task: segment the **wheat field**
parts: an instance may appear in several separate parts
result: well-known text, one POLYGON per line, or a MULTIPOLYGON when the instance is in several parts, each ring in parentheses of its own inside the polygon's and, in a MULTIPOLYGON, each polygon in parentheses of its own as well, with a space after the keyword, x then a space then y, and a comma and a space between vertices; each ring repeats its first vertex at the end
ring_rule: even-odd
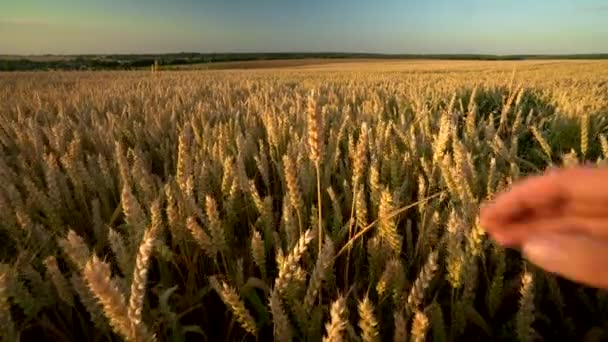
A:
POLYGON ((0 73, 0 333, 3 341, 40 339, 60 341, 413 341, 484 341, 596 340, 608 331, 608 298, 606 292, 574 284, 530 265, 515 250, 504 250, 487 237, 478 221, 478 205, 520 178, 552 167, 608 161, 608 62, 578 61, 468 62, 365 62, 257 70, 0 73))

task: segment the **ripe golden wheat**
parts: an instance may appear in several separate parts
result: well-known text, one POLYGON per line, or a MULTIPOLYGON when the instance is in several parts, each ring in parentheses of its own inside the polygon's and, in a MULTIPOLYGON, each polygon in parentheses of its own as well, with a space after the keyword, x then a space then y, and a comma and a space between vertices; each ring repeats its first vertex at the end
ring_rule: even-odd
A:
POLYGON ((13 73, 0 75, 0 239, 0 338, 9 341, 43 336, 57 340, 224 340, 399 341, 497 339, 577 338, 606 327, 608 300, 604 292, 575 286, 524 263, 516 252, 506 251, 487 238, 478 220, 478 206, 520 178, 549 167, 590 162, 605 166, 608 156, 608 63, 604 62, 541 62, 415 63, 400 68, 380 63, 367 69, 190 72, 186 71, 13 73))

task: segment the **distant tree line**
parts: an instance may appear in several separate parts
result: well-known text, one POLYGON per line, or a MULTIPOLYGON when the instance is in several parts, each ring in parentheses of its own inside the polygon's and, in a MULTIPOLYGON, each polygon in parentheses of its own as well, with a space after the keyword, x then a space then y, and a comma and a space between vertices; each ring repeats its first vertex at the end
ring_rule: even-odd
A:
POLYGON ((464 54, 433 54, 429 55, 417 54, 389 54, 353 53, 210 53, 206 54, 192 53, 177 53, 173 54, 149 55, 91 55, 69 56, 58 60, 36 61, 27 58, 15 59, 0 59, 0 71, 75 70, 129 70, 152 66, 156 62, 160 66, 196 64, 221 62, 288 59, 319 58, 333 58, 337 59, 352 58, 408 59, 433 59, 456 60, 516 60, 539 59, 608 59, 608 54, 547 55, 486 55, 464 54))

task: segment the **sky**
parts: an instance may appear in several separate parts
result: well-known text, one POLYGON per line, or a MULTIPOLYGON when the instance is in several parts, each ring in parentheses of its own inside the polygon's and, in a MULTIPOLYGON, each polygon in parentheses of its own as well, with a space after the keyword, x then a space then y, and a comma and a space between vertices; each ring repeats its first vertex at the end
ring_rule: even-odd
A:
POLYGON ((220 52, 355 52, 427 54, 432 53, 543 54, 608 53, 608 0, 385 0, 136 0, 0 0, 0 54, 96 54, 121 53, 220 52))

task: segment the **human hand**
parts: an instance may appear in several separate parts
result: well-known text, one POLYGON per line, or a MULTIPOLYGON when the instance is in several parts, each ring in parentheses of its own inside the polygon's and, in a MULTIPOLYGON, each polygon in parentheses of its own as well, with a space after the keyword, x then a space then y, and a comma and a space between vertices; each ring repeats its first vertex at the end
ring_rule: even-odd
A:
POLYGON ((499 195, 492 201, 483 206, 480 212, 480 221, 485 230, 499 243, 507 247, 519 247, 529 260, 548 271, 587 285, 604 288, 608 288, 608 168, 577 167, 549 171, 542 175, 528 178, 517 183, 509 190, 499 195))

